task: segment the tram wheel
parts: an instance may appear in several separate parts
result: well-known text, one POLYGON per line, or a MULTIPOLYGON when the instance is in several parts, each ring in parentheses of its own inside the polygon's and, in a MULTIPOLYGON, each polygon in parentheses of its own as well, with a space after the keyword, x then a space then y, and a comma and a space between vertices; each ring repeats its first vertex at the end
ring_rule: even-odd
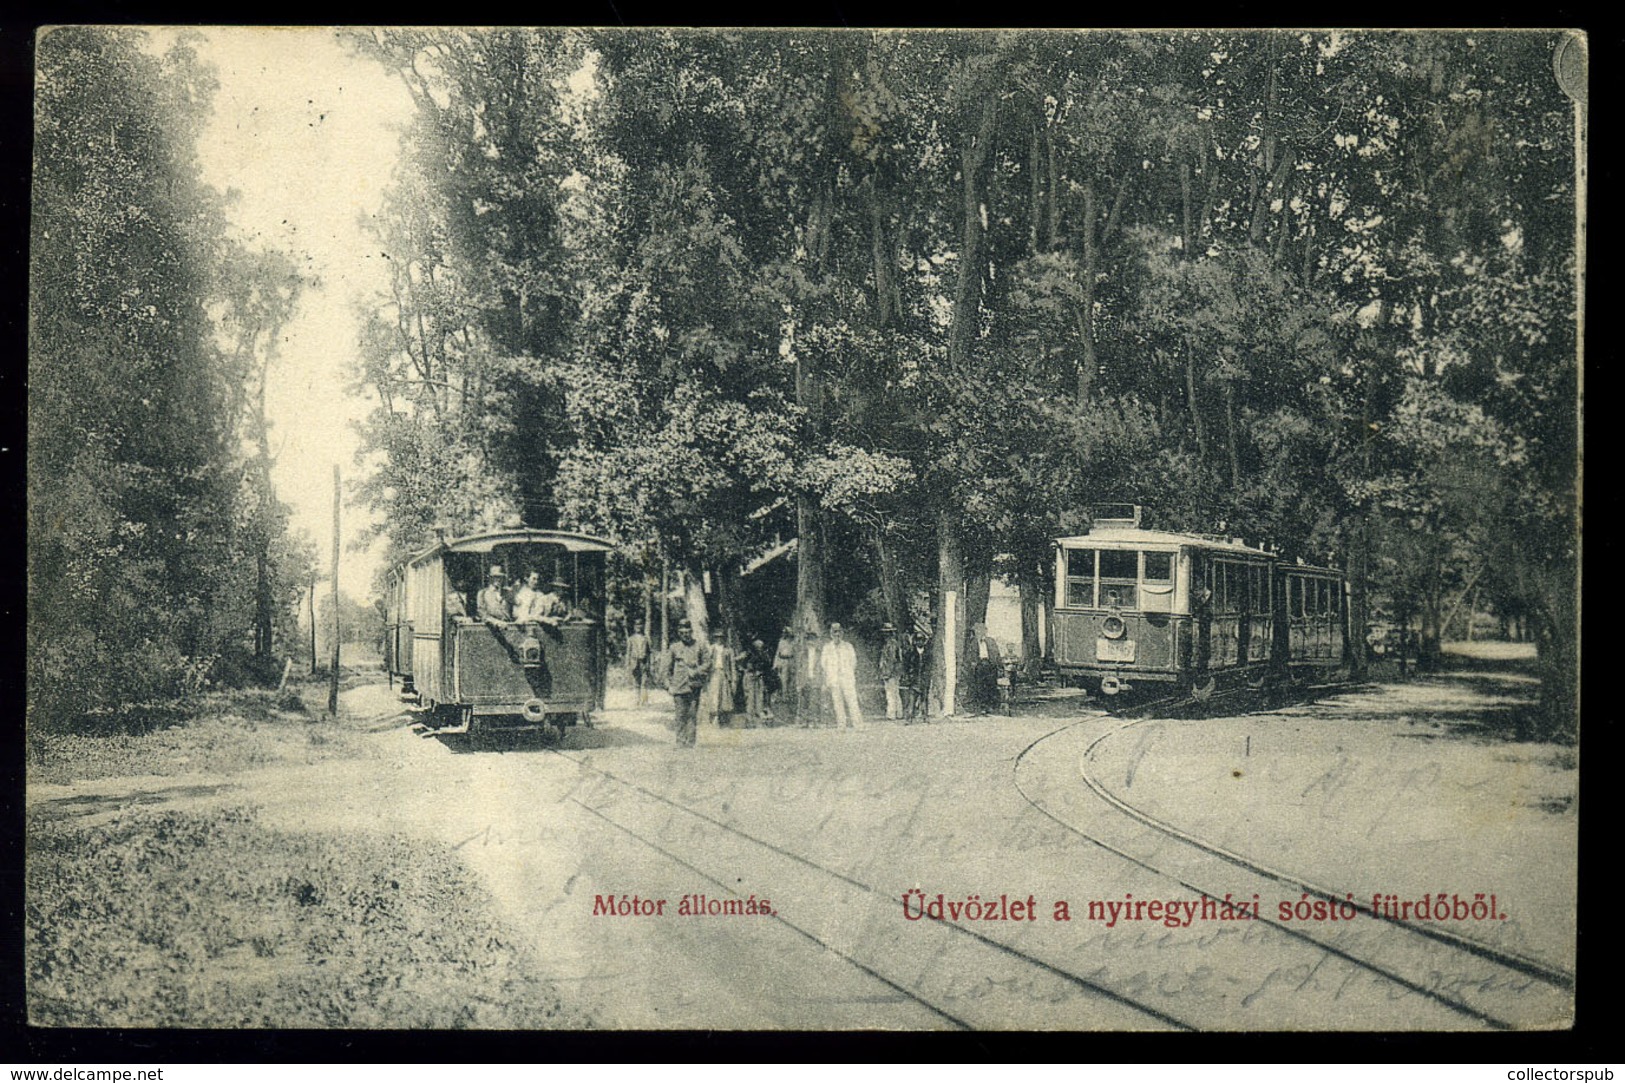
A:
POLYGON ((1197 702, 1207 702, 1213 695, 1216 689, 1216 677, 1210 673, 1205 673, 1193 678, 1190 690, 1192 698, 1197 702))

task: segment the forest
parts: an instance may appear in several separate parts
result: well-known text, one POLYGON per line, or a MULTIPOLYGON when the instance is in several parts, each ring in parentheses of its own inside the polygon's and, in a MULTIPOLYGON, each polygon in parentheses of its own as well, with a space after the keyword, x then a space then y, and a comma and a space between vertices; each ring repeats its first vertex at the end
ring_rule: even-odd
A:
MULTIPOLYGON (((1221 531, 1348 572, 1354 626, 1385 618, 1417 626, 1424 660, 1473 612, 1492 613, 1537 643, 1547 729, 1572 735, 1578 722, 1580 168, 1584 115, 1553 78, 1558 33, 1036 32, 347 30, 348 45, 398 75, 417 107, 375 236, 392 274, 350 362, 356 387, 377 401, 362 427, 370 473, 355 495, 380 513, 394 554, 418 550, 437 523, 457 532, 512 522, 599 532, 621 547, 620 606, 641 613, 665 570, 690 586, 689 613, 737 636, 791 621, 752 611, 743 572, 794 540, 794 624, 927 622, 951 598, 962 629, 978 621, 994 576, 1017 585, 1030 628, 1051 594, 1052 538, 1081 530, 1101 501, 1140 502, 1157 529, 1221 531)), ((282 261, 234 250, 189 162, 188 137, 208 103, 208 77, 179 46, 160 61, 99 30, 54 33, 42 43, 32 279, 30 434, 30 705, 174 688, 270 641, 308 567, 270 490, 256 389, 299 285, 282 261)))
POLYGON ((35 164, 30 238, 27 697, 29 724, 49 728, 96 728, 123 724, 129 707, 225 687, 276 681, 285 654, 298 642, 296 608, 315 558, 311 543, 287 530, 287 509, 274 492, 264 392, 279 329, 295 310, 302 284, 290 256, 253 249, 228 231, 222 195, 199 181, 195 142, 212 108, 210 72, 185 40, 161 54, 143 47, 142 32, 69 27, 42 36, 37 53, 35 164))

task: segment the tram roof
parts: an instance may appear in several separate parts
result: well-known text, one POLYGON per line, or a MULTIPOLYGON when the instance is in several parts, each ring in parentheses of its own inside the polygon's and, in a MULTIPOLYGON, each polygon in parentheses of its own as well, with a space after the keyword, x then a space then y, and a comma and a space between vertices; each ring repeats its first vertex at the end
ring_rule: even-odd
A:
POLYGON ((599 537, 572 531, 529 529, 508 529, 443 540, 409 558, 406 564, 417 564, 449 552, 489 553, 497 546, 520 543, 536 543, 557 545, 572 553, 595 552, 609 552, 615 548, 613 544, 599 537))
POLYGON ((1134 527, 1099 527, 1087 534, 1058 538, 1057 544, 1065 547, 1106 546, 1186 546, 1253 556, 1274 558, 1275 554, 1259 548, 1249 546, 1236 540, 1214 536, 1152 530, 1134 527))

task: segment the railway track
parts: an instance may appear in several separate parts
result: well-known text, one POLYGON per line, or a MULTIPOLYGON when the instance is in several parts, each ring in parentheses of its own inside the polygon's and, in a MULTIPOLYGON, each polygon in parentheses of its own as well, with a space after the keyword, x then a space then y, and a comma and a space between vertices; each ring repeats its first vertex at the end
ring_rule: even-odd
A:
POLYGON ((1442 928, 1401 922, 1373 912, 1368 904, 1347 901, 1347 894, 1241 855, 1152 817, 1117 797, 1089 771, 1091 757, 1106 741, 1155 718, 1177 714, 1192 706, 1210 710, 1216 703, 1195 704, 1189 697, 1171 696, 1141 704, 1115 717, 1117 723, 1086 742, 1081 750, 1063 737, 1104 719, 1094 718, 1069 723, 1037 739, 1018 755, 1012 772, 1016 789, 1033 808, 1079 837, 1198 895, 1217 898, 1228 892, 1244 898, 1255 892, 1272 903, 1287 893, 1354 907, 1360 917, 1353 923, 1292 925, 1278 920, 1270 907, 1258 919, 1282 934, 1310 944, 1495 1030, 1561 1024, 1572 1015, 1573 974, 1562 968, 1442 928), (1077 779, 1083 787, 1057 785, 1056 780, 1077 779))
POLYGON ((1081 1025, 1113 1030, 1195 1030, 1190 1023, 1055 963, 953 922, 928 919, 910 928, 907 939, 895 935, 899 897, 738 828, 588 762, 568 751, 553 749, 549 752, 576 764, 586 785, 570 800, 594 816, 734 897, 763 894, 762 883, 781 901, 772 917, 811 943, 834 954, 959 1029, 1075 1029, 1081 1025), (764 879, 754 888, 728 873, 747 868, 764 879), (785 898, 816 901, 816 905, 800 911, 782 903, 785 898))

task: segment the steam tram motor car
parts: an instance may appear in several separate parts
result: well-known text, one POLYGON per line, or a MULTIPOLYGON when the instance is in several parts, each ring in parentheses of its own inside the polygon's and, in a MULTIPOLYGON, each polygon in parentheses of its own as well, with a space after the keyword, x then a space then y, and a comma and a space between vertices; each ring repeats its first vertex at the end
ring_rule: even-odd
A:
POLYGON ((1088 534, 1058 539, 1053 627, 1055 662, 1064 678, 1108 697, 1142 686, 1174 686, 1203 701, 1223 682, 1261 687, 1270 682, 1296 682, 1332 675, 1346 663, 1347 634, 1344 578, 1337 570, 1287 563, 1268 550, 1248 546, 1238 539, 1141 529, 1139 506, 1120 506, 1096 519, 1088 534))
POLYGON ((603 539, 572 532, 523 529, 489 532, 452 540, 443 538, 392 571, 386 593, 385 664, 392 680, 400 677, 404 696, 417 704, 429 732, 478 734, 496 730, 554 730, 561 736, 566 726, 590 722, 592 712, 603 707, 607 658, 603 616, 605 556, 613 547, 603 539), (544 585, 557 582, 565 614, 551 621, 498 621, 477 619, 477 595, 494 565, 515 582, 535 570, 544 585))

